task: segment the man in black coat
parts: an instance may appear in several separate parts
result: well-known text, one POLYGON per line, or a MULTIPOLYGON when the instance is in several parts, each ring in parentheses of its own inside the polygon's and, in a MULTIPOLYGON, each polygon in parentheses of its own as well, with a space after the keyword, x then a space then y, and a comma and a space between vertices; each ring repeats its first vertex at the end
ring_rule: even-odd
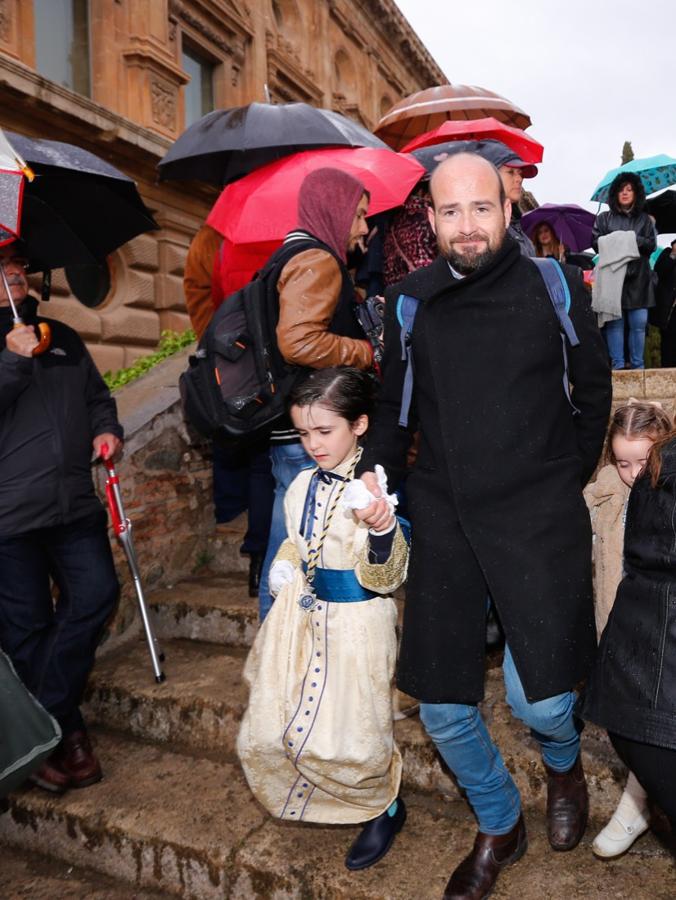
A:
MULTIPOLYGON (((360 467, 368 487, 379 496, 372 468, 382 462, 395 485, 403 473, 412 432, 420 430, 419 454, 407 484, 413 539, 398 677, 399 687, 421 700, 421 721, 466 793, 480 824, 475 846, 449 880, 446 897, 480 898, 490 891, 502 867, 520 858, 527 843, 518 791, 477 710, 483 696, 486 597, 492 595, 506 633, 504 669, 508 702, 541 744, 548 780, 548 833, 554 849, 569 850, 579 842, 587 820, 587 791, 579 754, 579 734, 573 719, 574 685, 588 674, 595 652, 591 578, 591 531, 582 491, 600 456, 610 409, 611 381, 607 355, 577 269, 563 267, 571 295, 570 316, 580 343, 567 349, 573 409, 564 389, 564 363, 559 322, 539 271, 506 233, 512 211, 496 169, 474 154, 458 154, 441 164, 432 176, 430 216, 441 254, 432 265, 411 274, 387 294, 382 394, 360 467), (397 312, 400 294, 420 300, 411 335, 414 381, 409 429, 398 426, 406 367, 397 312)), ((376 530, 386 510, 381 499, 359 514, 376 530)))
POLYGON ((29 296, 25 271, 28 264, 18 243, 0 248, 0 350, 0 644, 28 688, 59 723, 64 737, 60 746, 31 778, 41 787, 55 793, 92 784, 103 776, 87 736, 79 707, 100 634, 117 601, 119 590, 108 539, 106 514, 94 490, 90 465, 92 453, 110 457, 121 448, 122 434, 114 401, 79 336, 64 324, 50 320, 52 343, 42 355, 32 355, 38 344, 35 331, 37 303, 29 296), (15 327, 7 294, 8 290, 26 324, 15 327), (58 599, 53 602, 51 582, 58 588, 58 599))

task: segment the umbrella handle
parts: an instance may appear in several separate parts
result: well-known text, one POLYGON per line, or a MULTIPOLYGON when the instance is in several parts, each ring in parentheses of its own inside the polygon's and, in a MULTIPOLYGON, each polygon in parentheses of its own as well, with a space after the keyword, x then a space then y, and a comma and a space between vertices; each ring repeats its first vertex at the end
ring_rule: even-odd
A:
POLYGON ((38 345, 33 349, 32 354, 34 356, 40 355, 46 351, 51 344, 51 329, 48 323, 44 322, 40 322, 37 326, 38 334, 38 345))
POLYGON ((113 460, 105 458, 109 448, 107 443, 103 443, 100 448, 100 458, 108 473, 108 476, 105 483, 105 491, 113 528, 116 534, 119 535, 124 531, 121 512, 119 508, 115 492, 115 486, 119 485, 119 479, 115 471, 113 460))

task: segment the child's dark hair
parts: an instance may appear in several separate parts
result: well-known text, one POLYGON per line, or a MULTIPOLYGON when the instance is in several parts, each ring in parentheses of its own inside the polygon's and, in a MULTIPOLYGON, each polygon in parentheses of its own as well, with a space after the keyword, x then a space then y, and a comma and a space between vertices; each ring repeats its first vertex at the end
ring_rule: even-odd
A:
POLYGON ((318 404, 334 412, 352 424, 362 415, 372 416, 375 409, 377 386, 376 379, 369 373, 351 367, 333 367, 314 371, 293 389, 289 398, 289 406, 307 407, 318 404))
POLYGON ((635 400, 631 400, 626 404, 617 408, 612 418, 608 433, 607 456, 610 463, 615 464, 616 460, 612 448, 612 441, 618 435, 630 440, 649 438, 656 442, 673 429, 673 423, 668 413, 658 404, 635 400))

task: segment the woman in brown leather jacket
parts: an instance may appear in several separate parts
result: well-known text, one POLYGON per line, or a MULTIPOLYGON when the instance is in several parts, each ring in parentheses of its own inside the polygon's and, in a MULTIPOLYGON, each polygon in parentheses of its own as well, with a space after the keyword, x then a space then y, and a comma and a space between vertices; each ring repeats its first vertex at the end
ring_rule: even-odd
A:
MULTIPOLYGON (((365 370, 373 367, 373 350, 355 315, 355 293, 354 284, 346 266, 347 255, 367 234, 366 218, 369 196, 362 182, 339 169, 325 168, 309 173, 301 186, 298 202, 298 226, 285 237, 285 244, 297 242, 300 250, 285 265, 278 278, 279 318, 276 335, 279 349, 287 363, 311 369, 321 369, 333 366, 351 366, 365 370)), ((300 471, 312 465, 289 421, 281 423, 271 436, 271 457, 276 489, 269 542, 260 581, 259 606, 260 621, 264 619, 272 604, 268 586, 268 574, 271 563, 286 533, 283 504, 286 489, 300 471)))

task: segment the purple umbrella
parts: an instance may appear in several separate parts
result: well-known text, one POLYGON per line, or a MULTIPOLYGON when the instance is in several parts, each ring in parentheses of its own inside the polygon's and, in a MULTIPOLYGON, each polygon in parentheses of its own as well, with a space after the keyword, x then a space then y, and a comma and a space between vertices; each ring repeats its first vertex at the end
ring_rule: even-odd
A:
POLYGON ((558 239, 564 243, 568 249, 574 252, 580 252, 591 247, 592 230, 596 215, 575 204, 560 205, 556 204, 545 204, 522 216, 521 223, 528 236, 532 238, 538 225, 545 223, 549 224, 558 239))

